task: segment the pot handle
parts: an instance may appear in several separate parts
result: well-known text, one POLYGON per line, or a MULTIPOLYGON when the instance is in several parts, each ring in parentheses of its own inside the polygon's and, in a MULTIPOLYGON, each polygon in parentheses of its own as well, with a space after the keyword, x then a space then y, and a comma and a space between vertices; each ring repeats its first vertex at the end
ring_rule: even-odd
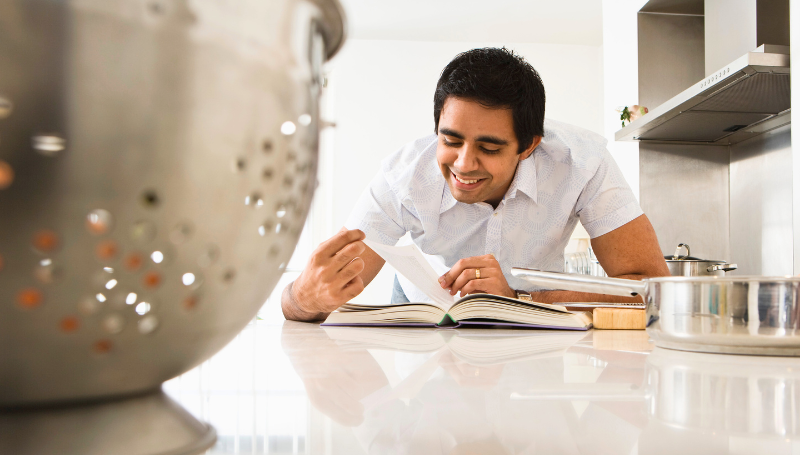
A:
POLYGON ((709 266, 707 269, 708 272, 723 271, 727 272, 728 271, 736 270, 739 266, 736 264, 714 264, 716 265, 709 266))
POLYGON ((524 279, 534 284, 542 286, 551 286, 558 289, 583 292, 589 292, 630 297, 645 293, 646 282, 634 280, 590 276, 586 275, 551 272, 522 268, 511 268, 511 274, 516 277, 524 279))
POLYGON ((689 245, 684 243, 679 243, 672 257, 673 260, 685 259, 691 256, 690 249, 689 245), (680 252, 682 247, 685 247, 686 251, 686 255, 684 256, 680 256, 680 252))

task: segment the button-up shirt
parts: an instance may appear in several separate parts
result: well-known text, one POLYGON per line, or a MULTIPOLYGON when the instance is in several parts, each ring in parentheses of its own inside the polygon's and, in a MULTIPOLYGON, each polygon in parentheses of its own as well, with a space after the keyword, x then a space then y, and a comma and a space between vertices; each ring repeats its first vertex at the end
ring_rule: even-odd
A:
MULTIPOLYGON (((642 215, 638 202, 606 147, 607 142, 602 136, 568 124, 546 120, 544 139, 530 157, 520 162, 504 198, 496 208, 484 202, 470 204, 459 202, 452 196, 436 159, 437 135, 431 135, 408 144, 384 160, 380 170, 359 199, 346 224, 347 229, 361 229, 369 240, 393 246, 406 232, 424 253, 441 257, 448 268, 463 258, 491 254, 496 258, 509 285, 513 289, 535 291, 537 287, 510 274, 512 266, 563 272, 564 250, 579 219, 592 239, 607 233, 642 215)), ((400 283, 410 301, 431 301, 408 281, 401 278, 400 283)))

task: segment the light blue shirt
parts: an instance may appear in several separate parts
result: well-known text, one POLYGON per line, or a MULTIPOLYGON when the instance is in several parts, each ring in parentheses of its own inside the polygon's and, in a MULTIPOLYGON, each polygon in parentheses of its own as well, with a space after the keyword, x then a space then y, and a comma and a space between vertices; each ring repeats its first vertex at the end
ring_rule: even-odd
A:
MULTIPOLYGON (((380 170, 359 199, 346 224, 347 229, 360 229, 365 232, 367 239, 392 246, 408 231, 415 244, 426 254, 442 257, 446 266, 451 267, 462 258, 491 254, 497 259, 511 288, 532 291, 538 288, 509 274, 512 266, 563 272, 563 252, 579 219, 592 239, 605 234, 644 214, 606 146, 607 140, 595 133, 564 123, 546 120, 543 141, 529 158, 521 161, 503 200, 496 209, 484 202, 469 204, 459 202, 454 199, 436 161, 437 135, 431 135, 408 144, 384 160, 380 170)), ((430 301, 409 282, 401 278, 400 282, 406 295, 412 301, 430 301)))

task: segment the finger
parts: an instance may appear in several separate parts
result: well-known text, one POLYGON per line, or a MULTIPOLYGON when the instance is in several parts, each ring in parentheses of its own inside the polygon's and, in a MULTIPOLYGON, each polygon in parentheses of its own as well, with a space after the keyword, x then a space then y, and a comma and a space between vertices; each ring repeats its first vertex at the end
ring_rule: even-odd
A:
POLYGON ((495 294, 498 292, 492 292, 494 287, 492 282, 497 280, 491 279, 481 279, 479 280, 472 280, 467 283, 462 287, 460 291, 462 297, 471 294, 480 293, 495 294))
POLYGON ((440 277, 439 280, 440 286, 445 289, 450 288, 455 280, 462 272, 464 267, 465 259, 460 259, 462 260, 457 261, 451 269, 440 277))
POLYGON ((347 245, 335 254, 332 260, 332 268, 339 272, 357 257, 361 256, 367 247, 362 241, 356 241, 347 245))
POLYGON ((341 285, 343 289, 351 280, 357 276, 363 271, 365 267, 365 263, 363 259, 358 256, 349 263, 337 274, 336 279, 341 285))
POLYGON ((356 276, 344 287, 343 292, 348 301, 353 298, 359 295, 363 291, 365 287, 362 279, 360 276, 356 276))
POLYGON ((339 232, 329 239, 322 243, 320 245, 315 252, 315 254, 324 258, 331 258, 339 251, 352 242, 361 241, 366 238, 365 234, 359 230, 347 230, 343 228, 339 232))
POLYGON ((456 262, 456 263, 450 270, 440 277, 439 282, 442 287, 446 289, 452 287, 453 283, 463 272, 466 268, 483 268, 489 265, 484 256, 472 257, 462 259, 456 262))
MULTIPOLYGON (((462 271, 461 275, 459 275, 453 283, 451 287, 451 295, 454 295, 462 289, 465 285, 471 281, 477 280, 476 268, 467 268, 462 271)), ((481 269, 481 278, 479 279, 484 279, 488 278, 489 270, 488 268, 481 269)))

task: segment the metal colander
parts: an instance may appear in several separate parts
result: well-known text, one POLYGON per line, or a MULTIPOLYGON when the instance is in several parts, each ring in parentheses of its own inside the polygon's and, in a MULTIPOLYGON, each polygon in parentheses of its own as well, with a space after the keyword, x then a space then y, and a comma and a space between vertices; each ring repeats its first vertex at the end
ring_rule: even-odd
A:
POLYGON ((0 407, 78 400, 145 391, 195 366, 222 348, 252 319, 277 282, 298 241, 316 183, 321 64, 338 50, 343 40, 343 16, 337 0, 7 0, 0 3, 0 359, 0 407))

